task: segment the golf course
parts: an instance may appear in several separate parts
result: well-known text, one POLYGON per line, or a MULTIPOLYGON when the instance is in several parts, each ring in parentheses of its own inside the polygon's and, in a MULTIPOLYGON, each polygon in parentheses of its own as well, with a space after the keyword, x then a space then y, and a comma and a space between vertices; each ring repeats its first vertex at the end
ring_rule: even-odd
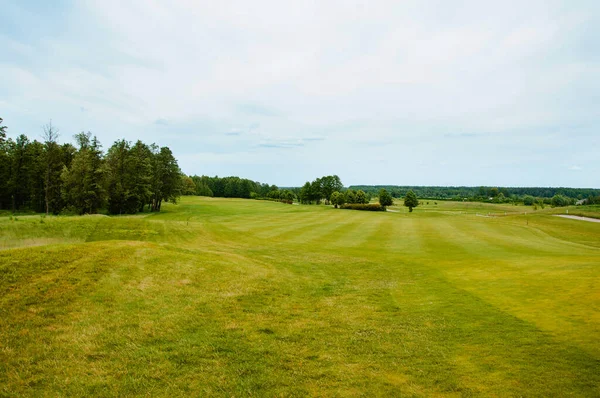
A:
MULTIPOLYGON (((272 201, 186 196, 178 204, 164 203, 160 212, 123 216, 88 215, 80 216, 0 215, 0 396, 410 396, 422 397, 469 396, 600 396, 600 223, 555 217, 568 208, 533 210, 531 206, 441 201, 425 201, 411 213, 399 203, 382 212, 344 210, 322 205, 291 205, 272 201)), ((599 215, 599 206, 570 206, 570 214, 599 215)))

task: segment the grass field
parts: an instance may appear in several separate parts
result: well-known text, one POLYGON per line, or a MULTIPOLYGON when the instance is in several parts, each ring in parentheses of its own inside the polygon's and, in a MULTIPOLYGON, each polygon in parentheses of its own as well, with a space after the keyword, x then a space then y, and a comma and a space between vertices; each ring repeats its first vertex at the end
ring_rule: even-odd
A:
MULTIPOLYGON (((537 210, 518 206, 429 201, 409 215, 402 206, 385 213, 342 210, 324 206, 293 206, 272 202, 184 197, 179 205, 166 205, 160 214, 117 217, 0 217, 0 335, 0 396, 175 396, 600 396, 600 224, 551 216, 566 209, 537 210)), ((597 208, 583 208, 578 211, 597 214, 597 208)))

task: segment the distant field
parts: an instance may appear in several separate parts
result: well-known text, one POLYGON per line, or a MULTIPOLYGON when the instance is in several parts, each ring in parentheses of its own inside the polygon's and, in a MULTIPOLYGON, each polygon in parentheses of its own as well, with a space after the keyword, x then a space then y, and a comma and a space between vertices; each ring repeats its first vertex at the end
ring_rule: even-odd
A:
POLYGON ((340 210, 325 206, 292 206, 274 202, 184 197, 179 205, 165 205, 162 213, 119 217, 0 217, 0 350, 0 396, 174 396, 401 396, 600 396, 600 224, 552 216, 559 213, 599 216, 598 207, 545 208, 534 211, 531 207, 427 200, 410 215, 403 206, 392 206, 387 213, 340 210))

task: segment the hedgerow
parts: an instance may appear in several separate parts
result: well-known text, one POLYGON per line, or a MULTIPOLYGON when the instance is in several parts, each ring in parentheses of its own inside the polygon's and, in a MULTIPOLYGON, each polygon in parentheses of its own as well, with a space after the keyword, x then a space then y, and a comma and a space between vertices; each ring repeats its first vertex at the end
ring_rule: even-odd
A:
POLYGON ((340 206, 341 209, 359 210, 370 211, 385 211, 385 208, 383 207, 378 203, 372 203, 368 204, 345 204, 340 206))

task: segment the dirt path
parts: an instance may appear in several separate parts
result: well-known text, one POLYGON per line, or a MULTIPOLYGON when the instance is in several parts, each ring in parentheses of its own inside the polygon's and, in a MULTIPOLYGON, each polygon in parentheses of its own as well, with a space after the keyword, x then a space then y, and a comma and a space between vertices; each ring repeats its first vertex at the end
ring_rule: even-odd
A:
POLYGON ((579 220, 587 221, 592 222, 600 223, 600 219, 598 219, 587 217, 578 216, 570 215, 556 215, 556 216, 564 218, 579 220))

